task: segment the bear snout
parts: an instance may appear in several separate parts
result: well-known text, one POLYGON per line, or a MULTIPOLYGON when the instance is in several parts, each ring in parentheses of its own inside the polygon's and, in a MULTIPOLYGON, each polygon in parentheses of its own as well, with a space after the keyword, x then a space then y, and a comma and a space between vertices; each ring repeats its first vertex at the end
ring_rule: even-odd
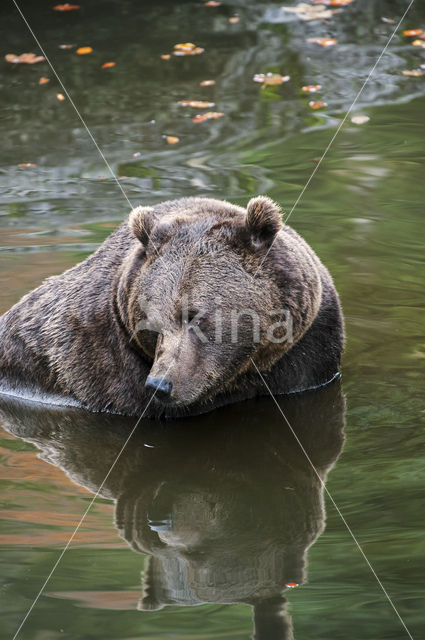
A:
POLYGON ((145 388, 151 395, 155 394, 155 397, 162 401, 167 400, 170 398, 173 387, 172 382, 162 377, 156 377, 148 376, 145 383, 145 388))

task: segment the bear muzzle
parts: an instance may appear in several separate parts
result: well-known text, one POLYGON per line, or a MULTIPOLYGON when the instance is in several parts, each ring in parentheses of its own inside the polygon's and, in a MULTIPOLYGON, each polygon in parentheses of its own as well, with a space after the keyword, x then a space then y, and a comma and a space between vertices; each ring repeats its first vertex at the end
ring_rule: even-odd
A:
POLYGON ((165 402, 169 400, 172 392, 173 386, 172 382, 168 380, 163 377, 158 377, 148 376, 145 383, 145 388, 149 393, 150 395, 154 395, 159 400, 165 402))

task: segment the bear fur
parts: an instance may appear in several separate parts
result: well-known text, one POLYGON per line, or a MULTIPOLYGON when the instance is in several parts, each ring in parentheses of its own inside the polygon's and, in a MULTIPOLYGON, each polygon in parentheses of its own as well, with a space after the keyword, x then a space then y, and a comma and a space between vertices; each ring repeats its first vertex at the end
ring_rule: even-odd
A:
POLYGON ((92 256, 60 275, 51 277, 12 307, 0 320, 0 389, 15 394, 47 392, 61 396, 64 403, 76 403, 90 410, 149 417, 190 415, 204 412, 224 404, 270 393, 290 393, 323 385, 337 375, 344 341, 343 321, 338 296, 329 273, 309 245, 290 227, 282 225, 280 210, 268 197, 257 197, 249 202, 246 210, 230 203, 206 198, 187 198, 132 210, 129 220, 112 233, 92 256), (144 388, 147 377, 168 380, 173 393, 164 399, 144 388), (238 336, 234 340, 235 316, 238 336))

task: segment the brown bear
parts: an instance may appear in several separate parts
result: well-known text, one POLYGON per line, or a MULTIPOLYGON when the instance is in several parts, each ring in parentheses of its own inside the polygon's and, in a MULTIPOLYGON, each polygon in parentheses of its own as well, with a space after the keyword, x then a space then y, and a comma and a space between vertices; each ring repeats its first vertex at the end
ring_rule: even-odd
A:
POLYGON ((251 198, 246 210, 230 203, 207 198, 187 198, 132 210, 129 220, 112 233, 92 256, 59 276, 53 276, 23 298, 0 319, 0 389, 16 395, 40 394, 59 395, 64 404, 74 403, 91 410, 150 417, 198 414, 228 403, 261 395, 297 392, 323 385, 337 375, 345 336, 339 300, 330 275, 308 244, 292 228, 282 225, 279 207, 267 197, 251 198))

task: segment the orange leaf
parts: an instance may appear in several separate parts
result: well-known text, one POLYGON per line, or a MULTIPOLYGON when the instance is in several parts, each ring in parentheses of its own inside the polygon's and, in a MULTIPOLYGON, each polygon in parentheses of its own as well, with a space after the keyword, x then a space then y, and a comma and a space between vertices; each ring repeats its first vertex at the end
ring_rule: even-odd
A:
POLYGON ((76 45, 70 44, 61 44, 60 43, 59 48, 64 50, 71 49, 76 45))
POLYGON ((59 101, 63 101, 65 100, 65 96, 61 93, 57 93, 56 96, 59 101))
POLYGON ((185 56, 198 55, 204 52, 204 49, 199 47, 192 43, 184 43, 182 44, 178 44, 174 45, 173 55, 178 56, 185 56))
POLYGON ((79 47, 76 51, 77 54, 80 55, 85 55, 89 54, 93 51, 92 47, 88 46, 84 46, 86 47, 79 47))
POLYGON ((414 40, 412 43, 413 46, 418 46, 424 48, 425 48, 425 42, 424 40, 416 39, 418 40, 414 40))
POLYGON ((203 114, 199 114, 193 117, 192 116, 192 121, 196 123, 200 123, 210 119, 216 119, 224 116, 224 113, 218 112, 207 112, 203 114))
POLYGON ((222 3, 216 0, 208 0, 205 4, 206 7, 217 7, 221 5, 222 3))
POLYGON ((214 107, 216 103, 206 101, 188 100, 182 100, 178 103, 182 106, 189 106, 189 107, 202 109, 214 107))
POLYGON ((166 140, 167 144, 172 145, 176 144, 181 140, 176 136, 166 136, 166 140))
POLYGON ((42 56, 37 56, 33 53, 24 53, 20 55, 10 54, 6 54, 5 57, 6 61, 13 63, 18 63, 33 64, 44 61, 46 59, 42 56))
POLYGON ((170 54, 163 54, 159 57, 161 57, 161 59, 166 60, 170 60, 171 56, 170 54))
POLYGON ((115 66, 117 64, 114 62, 107 62, 101 65, 101 67, 102 69, 111 68, 115 66))
POLYGON ((310 101, 308 104, 311 109, 315 110, 323 108, 327 106, 327 103, 323 101, 310 101))
POLYGON ((80 5, 68 4, 70 3, 67 3, 63 4, 58 4, 52 8, 56 11, 63 11, 61 12, 67 11, 71 11, 80 9, 80 5))
POLYGON ((307 93, 313 93, 318 92, 322 90, 322 86, 320 85, 306 85, 308 86, 303 86, 301 89, 302 92, 307 93))
POLYGON ((337 44, 338 42, 336 39, 332 38, 327 38, 323 37, 325 38, 309 38, 308 37, 307 42, 312 43, 314 43, 324 47, 329 47, 337 44))
POLYGON ((340 6, 347 6, 353 2, 355 0, 313 0, 312 4, 315 5, 335 6, 339 7, 340 6))
POLYGON ((261 83, 265 86, 279 85, 285 82, 289 81, 290 77, 289 75, 283 76, 279 74, 270 72, 266 74, 258 74, 254 75, 253 80, 255 82, 261 83))
POLYGON ((22 163, 18 164, 18 167, 25 168, 32 168, 37 166, 36 164, 32 163, 22 163))
POLYGON ((285 587, 288 588, 295 588, 299 586, 298 583, 292 582, 287 582, 286 584, 285 582, 285 587))
POLYGON ((415 70, 404 70, 403 69, 402 74, 409 77, 419 77, 424 75, 424 72, 421 70, 417 69, 415 70))
POLYGON ((40 77, 38 84, 41 85, 42 85, 46 84, 50 82, 50 79, 46 77, 40 77))
POLYGON ((421 29, 410 29, 408 30, 404 30, 403 33, 404 36, 413 37, 421 35, 423 32, 423 30, 421 29))
POLYGON ((228 17, 230 18, 228 20, 230 24, 235 24, 239 22, 240 21, 240 17, 236 16, 232 16, 234 17, 228 17))
POLYGON ((216 84, 216 81, 214 80, 203 80, 205 81, 201 81, 200 84, 201 87, 205 87, 212 86, 216 84))

